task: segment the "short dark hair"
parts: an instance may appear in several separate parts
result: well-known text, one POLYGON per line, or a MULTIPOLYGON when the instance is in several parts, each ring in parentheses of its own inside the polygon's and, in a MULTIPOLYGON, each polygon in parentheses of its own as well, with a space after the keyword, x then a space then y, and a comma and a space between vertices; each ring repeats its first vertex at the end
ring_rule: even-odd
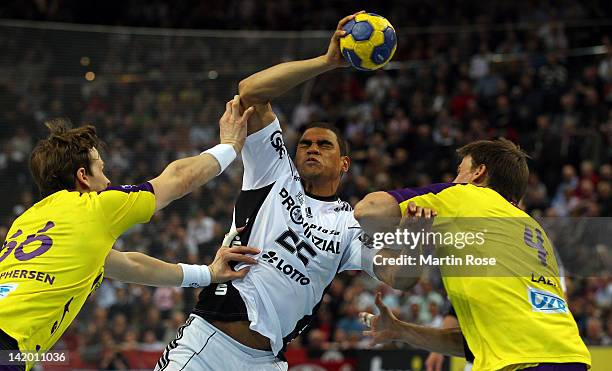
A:
POLYGON ((46 197, 58 191, 65 190, 74 190, 76 185, 76 171, 82 167, 86 170, 87 174, 91 174, 91 165, 90 150, 101 145, 95 129, 91 124, 72 129, 72 122, 66 118, 55 118, 44 122, 45 126, 50 130, 50 135, 37 143, 31 154, 29 164, 31 173, 43 197, 46 197))
POLYGON ((458 149, 457 153, 463 158, 469 155, 472 159, 473 167, 485 165, 487 170, 487 178, 488 186, 496 191, 505 198, 513 202, 519 202, 526 190, 529 174, 529 170, 527 162, 528 155, 518 146, 509 140, 502 138, 495 140, 481 140, 470 143, 458 149))
POLYGON ((304 126, 303 130, 301 132, 301 137, 308 130, 314 128, 321 128, 329 130, 333 132, 336 136, 338 143, 340 151, 341 156, 349 156, 349 145, 347 141, 342 133, 336 126, 323 122, 315 122, 304 126))

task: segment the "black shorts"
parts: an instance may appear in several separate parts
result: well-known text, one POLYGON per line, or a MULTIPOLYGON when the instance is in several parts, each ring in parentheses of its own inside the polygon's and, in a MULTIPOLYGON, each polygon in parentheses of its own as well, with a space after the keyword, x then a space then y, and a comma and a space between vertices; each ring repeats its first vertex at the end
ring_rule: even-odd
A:
POLYGON ((25 363, 11 364, 12 365, 4 364, 8 361, 6 353, 8 351, 19 351, 18 342, 0 329, 0 351, 5 354, 0 355, 0 369, 8 371, 25 371, 25 363))

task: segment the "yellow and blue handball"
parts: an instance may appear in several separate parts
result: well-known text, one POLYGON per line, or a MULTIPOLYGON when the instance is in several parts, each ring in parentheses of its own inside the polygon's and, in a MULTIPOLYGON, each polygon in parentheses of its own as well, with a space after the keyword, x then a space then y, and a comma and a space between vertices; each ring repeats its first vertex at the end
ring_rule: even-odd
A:
POLYGON ((372 13, 363 13, 358 15, 347 23, 342 28, 348 33, 340 39, 340 45, 341 51, 345 59, 354 67, 360 70, 375 70, 380 68, 387 64, 394 54, 397 47, 397 39, 395 31, 393 27, 387 19, 379 15, 372 13))

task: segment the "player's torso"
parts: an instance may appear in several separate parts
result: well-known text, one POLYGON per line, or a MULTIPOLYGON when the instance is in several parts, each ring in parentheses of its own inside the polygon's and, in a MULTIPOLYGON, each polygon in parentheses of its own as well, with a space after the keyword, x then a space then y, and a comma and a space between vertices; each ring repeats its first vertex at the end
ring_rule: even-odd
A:
POLYGON ((275 276, 294 290, 303 294, 313 293, 317 298, 336 275, 340 262, 348 215, 351 209, 347 204, 336 199, 318 199, 306 195, 301 183, 291 178, 285 178, 275 183, 256 217, 248 234, 248 244, 262 249, 259 260, 262 269, 274 272, 271 276, 275 276))
POLYGON ((14 222, 0 251, 0 317, 11 320, 2 323, 1 328, 16 339, 24 351, 42 351, 55 342, 75 317, 88 295, 102 279, 105 254, 101 253, 100 246, 106 246, 109 250, 113 242, 111 235, 99 233, 100 220, 96 214, 92 212, 92 205, 87 195, 80 196, 75 192, 62 191, 46 198, 28 210, 14 222))
MULTIPOLYGON (((247 230, 241 237, 241 244, 246 237, 248 245, 260 248, 262 252, 258 257, 259 264, 251 269, 250 274, 241 282, 235 282, 236 286, 246 291, 255 286, 259 295, 267 296, 279 313, 292 313, 287 316, 298 319, 310 313, 336 274, 342 257, 343 242, 350 208, 346 203, 333 199, 322 200, 307 196, 298 178, 286 177, 278 180, 271 188, 254 220, 249 220, 247 230)), ((240 221, 237 216, 236 221, 238 227, 240 221)), ((237 212, 240 205, 236 204, 237 212)), ((288 324, 294 322, 289 319, 288 324)))
POLYGON ((256 257, 258 262, 244 279, 205 288, 194 312, 209 320, 244 320, 247 316, 238 316, 241 305, 252 323, 251 328, 271 339, 273 349, 276 353, 283 345, 283 341, 292 338, 304 328, 321 299, 326 288, 337 274, 346 243, 347 225, 351 217, 351 208, 347 203, 336 200, 319 200, 306 195, 298 176, 282 176, 269 186, 256 190, 242 192, 236 204, 234 218, 236 227, 247 226, 234 243, 258 247, 262 252, 256 257))
POLYGON ((476 359, 478 369, 499 369, 502 365, 528 363, 535 359, 569 362, 588 362, 588 353, 579 336, 577 327, 565 300, 559 276, 559 270, 553 248, 543 228, 532 218, 511 204, 499 199, 497 194, 489 190, 480 190, 475 188, 473 192, 464 192, 461 196, 464 202, 456 211, 454 222, 462 230, 483 231, 484 243, 480 246, 474 244, 459 251, 447 248, 446 254, 454 253, 459 256, 469 254, 482 258, 495 258, 495 265, 456 268, 446 267, 442 269, 445 287, 458 315, 462 330, 476 359))

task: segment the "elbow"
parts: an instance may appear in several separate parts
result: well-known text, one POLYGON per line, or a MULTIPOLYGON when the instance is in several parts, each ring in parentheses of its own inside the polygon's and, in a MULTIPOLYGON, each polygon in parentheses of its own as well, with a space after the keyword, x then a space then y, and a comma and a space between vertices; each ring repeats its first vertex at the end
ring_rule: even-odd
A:
POLYGON ((182 197, 188 193, 190 189, 193 177, 188 172, 177 160, 168 165, 167 170, 168 174, 168 178, 172 183, 171 191, 172 190, 170 199, 173 201, 182 197))
POLYGON ((371 193, 367 195, 355 205, 354 212, 354 216, 357 221, 361 223, 365 218, 371 216, 373 213, 373 208, 375 204, 371 193))
POLYGON ((245 78, 239 82, 238 89, 239 94, 241 97, 246 96, 250 93, 250 87, 249 78, 245 78))
POLYGON ((249 86, 249 81, 248 76, 246 79, 242 79, 238 84, 238 93, 240 96, 240 98, 245 98, 243 97, 248 96, 250 87, 249 86))
POLYGON ((382 191, 374 192, 369 194, 356 204, 354 211, 354 218, 361 223, 370 218, 381 217, 393 218, 394 217, 401 217, 401 212, 396 200, 389 193, 382 191))
POLYGON ((125 271, 122 275, 121 282, 132 283, 140 283, 143 281, 143 277, 147 277, 147 271, 146 273, 145 268, 141 263, 139 257, 142 253, 134 252, 125 252, 124 255, 126 259, 126 263, 125 267, 123 267, 125 271))
POLYGON ((254 96, 249 79, 250 78, 247 78, 240 81, 238 87, 238 92, 240 96, 241 101, 243 105, 248 102, 252 102, 254 98, 254 96))
MULTIPOLYGON (((402 291, 409 291, 418 283, 422 274, 422 270, 420 268, 410 269, 400 269, 399 266, 375 265, 374 268, 374 272, 379 281, 383 282, 393 288, 402 291)), ((398 257, 400 254, 390 254, 388 253, 384 256, 391 257, 398 257)), ((387 249, 383 249, 382 252, 388 251, 387 249)))
POLYGON ((139 274, 139 265, 134 261, 133 256, 135 253, 112 250, 107 257, 105 265, 105 277, 128 283, 133 282, 134 276, 139 274))
POLYGON ((239 82, 238 89, 241 101, 241 105, 244 107, 263 104, 267 103, 266 99, 254 90, 252 81, 250 77, 244 79, 239 82))
POLYGON ((391 287, 398 290, 403 291, 408 291, 412 289, 418 282, 419 281, 419 277, 395 277, 390 284, 391 287))

